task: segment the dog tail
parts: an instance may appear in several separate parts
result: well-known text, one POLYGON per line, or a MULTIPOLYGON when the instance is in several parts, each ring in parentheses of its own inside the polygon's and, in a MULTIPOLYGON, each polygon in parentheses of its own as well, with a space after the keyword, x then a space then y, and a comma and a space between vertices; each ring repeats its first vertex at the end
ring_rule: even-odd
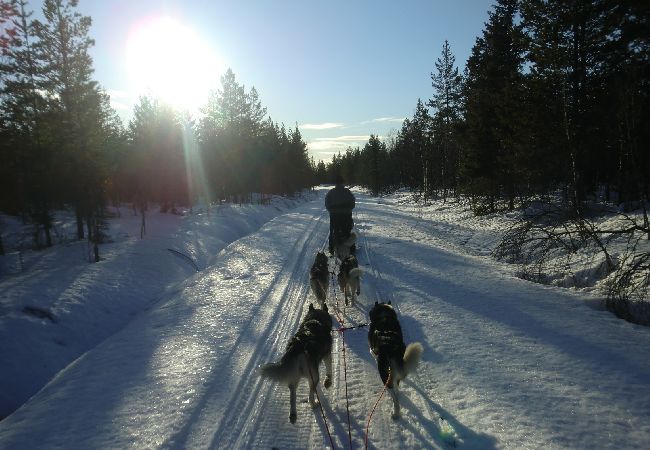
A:
POLYGON ((421 356, 423 352, 423 346, 419 343, 415 342, 408 345, 404 354, 403 363, 404 361, 404 371, 406 375, 415 371, 421 359, 421 356))
POLYGON ((260 371, 260 376, 274 380, 280 382, 286 381, 288 374, 288 367, 280 361, 275 363, 269 363, 261 366, 260 371))
POLYGON ((321 283, 316 279, 312 278, 311 280, 310 278, 310 284, 311 288, 314 293, 314 294, 321 305, 326 302, 327 293, 325 289, 321 283))

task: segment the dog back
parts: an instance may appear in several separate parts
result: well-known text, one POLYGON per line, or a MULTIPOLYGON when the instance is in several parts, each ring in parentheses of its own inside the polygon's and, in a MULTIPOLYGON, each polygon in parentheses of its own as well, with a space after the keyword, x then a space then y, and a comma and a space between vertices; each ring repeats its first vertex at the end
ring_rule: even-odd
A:
POLYGON ((358 261, 355 255, 347 255, 343 260, 340 267, 340 273, 344 273, 348 277, 352 269, 357 268, 358 268, 358 261))
POLYGON ((300 325, 298 330, 288 343, 285 352, 279 362, 261 365, 260 375, 283 382, 291 380, 296 381, 301 376, 295 371, 300 358, 305 358, 317 367, 321 360, 331 352, 332 344, 331 330, 332 326, 332 319, 328 312, 327 306, 323 304, 323 309, 317 309, 310 303, 308 312, 300 325))
POLYGON ((314 308, 310 303, 308 312, 295 335, 288 344, 286 354, 293 353, 296 351, 304 351, 311 357, 320 360, 331 351, 332 343, 331 328, 332 330, 332 318, 328 311, 327 305, 323 305, 323 309, 314 308))
POLYGON ((315 259, 313 264, 310 270, 310 279, 314 279, 326 284, 329 273, 328 260, 326 255, 322 252, 318 252, 315 259))
POLYGON ((369 314, 370 318, 370 322, 368 336, 369 345, 372 352, 377 357, 378 368, 383 382, 386 383, 388 379, 390 365, 391 361, 401 370, 403 366, 403 358, 406 350, 406 346, 403 340, 402 330, 395 311, 389 304, 380 303, 376 302, 369 314))

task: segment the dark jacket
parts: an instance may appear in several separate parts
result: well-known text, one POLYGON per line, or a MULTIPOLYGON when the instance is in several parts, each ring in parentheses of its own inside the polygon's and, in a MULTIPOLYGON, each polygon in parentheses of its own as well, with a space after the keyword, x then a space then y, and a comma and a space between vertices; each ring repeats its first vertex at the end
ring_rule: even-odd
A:
POLYGON ((328 192, 325 199, 325 207, 331 215, 347 214, 351 215, 352 211, 355 206, 355 198, 349 189, 341 185, 335 187, 328 192))

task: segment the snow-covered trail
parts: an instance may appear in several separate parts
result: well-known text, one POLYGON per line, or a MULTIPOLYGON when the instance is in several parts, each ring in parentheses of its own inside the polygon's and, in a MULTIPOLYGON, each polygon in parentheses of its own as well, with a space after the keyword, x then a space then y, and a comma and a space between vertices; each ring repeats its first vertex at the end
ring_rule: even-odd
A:
MULTIPOLYGON (((391 420, 392 405, 387 395, 381 400, 370 425, 369 448, 450 448, 441 434, 441 416, 457 431, 456 446, 472 449, 509 448, 644 448, 650 438, 650 330, 621 321, 610 314, 588 308, 579 296, 516 279, 500 266, 482 258, 462 256, 432 235, 427 224, 408 214, 358 194, 355 222, 361 238, 359 256, 364 273, 360 302, 344 308, 340 299, 337 314, 348 325, 367 322, 367 311, 375 300, 391 300, 400 316, 407 343, 419 340, 426 350, 417 373, 401 385, 402 419, 391 420)), ((230 245, 214 260, 215 264, 169 292, 157 306, 66 368, 28 403, 0 423, 0 448, 323 448, 330 445, 320 412, 306 404, 307 382, 298 389, 298 419, 295 425, 288 423, 289 389, 257 377, 258 365, 279 358, 312 299, 308 291, 308 271, 315 254, 325 243, 328 221, 320 201, 314 201, 274 219, 257 232, 230 245)), ((366 328, 345 332, 348 391, 353 448, 363 448, 368 414, 383 388, 367 345, 366 328)), ((335 334, 334 383, 329 390, 318 387, 336 448, 349 448, 341 336, 335 334)))

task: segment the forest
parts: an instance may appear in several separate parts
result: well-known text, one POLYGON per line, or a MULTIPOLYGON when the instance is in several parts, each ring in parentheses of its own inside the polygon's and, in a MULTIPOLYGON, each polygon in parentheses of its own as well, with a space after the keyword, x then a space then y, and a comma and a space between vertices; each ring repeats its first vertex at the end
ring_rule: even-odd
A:
MULTIPOLYGON (((151 204, 159 204, 162 211, 174 211, 175 206, 206 202, 249 202, 257 196, 291 195, 342 174, 347 181, 376 195, 408 188, 420 202, 467 200, 476 215, 518 210, 528 211, 504 238, 497 257, 534 266, 539 279, 553 251, 575 252, 588 245, 605 255, 606 270, 615 274, 610 294, 611 309, 629 319, 631 304, 647 298, 650 270, 648 202, 650 175, 649 128, 650 8, 646 2, 629 0, 496 0, 463 68, 458 66, 451 45, 445 40, 439 58, 432 62, 430 99, 414 99, 414 112, 392 136, 370 136, 363 148, 350 148, 326 162, 311 159, 297 124, 292 128, 272 121, 255 88, 245 89, 230 68, 221 78, 221 88, 210 95, 199 118, 181 114, 156 98, 142 97, 126 126, 111 107, 107 93, 93 77, 91 18, 77 13, 77 1, 45 0, 42 20, 33 20, 26 0, 0 1, 1 46, 0 79, 0 211, 21 216, 39 227, 35 246, 51 246, 52 210, 71 207, 77 218, 77 238, 99 242, 105 205, 127 202, 143 214, 151 204), (629 244, 623 255, 612 255, 607 242, 624 234, 629 244), (619 219, 614 227, 600 227, 597 217, 614 213, 619 219)), ((650 324, 650 307, 642 314, 650 324)))
POLYGON ((77 1, 45 1, 43 8, 44 21, 33 20, 26 1, 2 2, 3 25, 0 118, 0 147, 2 191, 0 195, 0 210, 21 216, 39 226, 37 246, 51 246, 52 210, 66 206, 76 211, 78 238, 100 239, 99 224, 105 204, 131 202, 138 211, 144 212, 151 203, 158 204, 163 212, 201 200, 205 202, 249 202, 253 193, 289 195, 313 184, 314 163, 310 160, 298 127, 288 128, 271 120, 254 87, 246 91, 229 68, 221 78, 221 89, 210 94, 200 118, 189 117, 156 98, 143 96, 135 107, 132 120, 125 126, 110 105, 109 96, 93 77, 93 62, 88 52, 94 43, 90 35, 91 19, 76 12, 77 1))

